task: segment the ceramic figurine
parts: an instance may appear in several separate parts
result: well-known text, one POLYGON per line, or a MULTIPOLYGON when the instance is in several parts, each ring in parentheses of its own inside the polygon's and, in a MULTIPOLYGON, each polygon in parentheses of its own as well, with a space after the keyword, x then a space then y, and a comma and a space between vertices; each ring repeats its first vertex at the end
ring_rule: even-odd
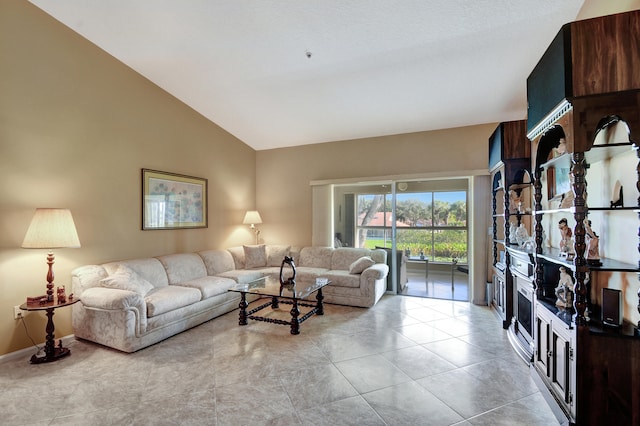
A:
POLYGON ((515 223, 511 223, 509 229, 509 243, 512 244, 517 244, 517 238, 516 236, 518 228, 516 224, 515 223))
POLYGON ((572 239, 572 230, 568 225, 567 218, 562 218, 558 223, 558 227, 560 231, 561 236, 559 245, 561 252, 566 253, 572 252, 572 247, 570 247, 572 239))
POLYGON ((560 274, 558 285, 555 290, 555 294, 557 298, 556 302, 556 306, 561 309, 568 309, 572 307, 573 303, 573 279, 564 266, 559 268, 560 274))
POLYGON ((63 287, 57 287, 57 297, 58 303, 66 303, 67 299, 66 300, 65 286, 61 286, 63 287))
POLYGON ((587 219, 584 219, 585 237, 585 242, 587 249, 586 257, 587 263, 591 265, 598 266, 602 265, 599 254, 599 238, 597 234, 592 230, 591 225, 591 221, 587 219))
POLYGON ((515 234, 517 245, 522 246, 530 239, 528 233, 527 229, 525 228, 524 224, 520 224, 516 230, 515 234))

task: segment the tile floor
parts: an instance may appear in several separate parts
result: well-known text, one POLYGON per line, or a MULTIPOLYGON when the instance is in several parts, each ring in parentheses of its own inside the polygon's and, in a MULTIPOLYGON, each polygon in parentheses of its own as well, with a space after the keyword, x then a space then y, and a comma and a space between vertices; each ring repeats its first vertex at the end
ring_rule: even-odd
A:
POLYGON ((244 327, 237 326, 237 310, 133 354, 125 354, 83 341, 71 342, 72 356, 51 364, 29 365, 28 357, 0 363, 0 423, 4 425, 461 425, 557 425, 550 409, 530 378, 527 367, 513 351, 493 312, 486 307, 460 302, 402 296, 385 296, 373 309, 326 305, 325 315, 313 317, 302 325, 300 335, 290 336, 288 327, 253 321, 244 327))
POLYGON ((452 286, 452 274, 450 270, 445 270, 441 267, 435 268, 431 267, 427 278, 424 270, 407 269, 407 285, 402 294, 412 296, 463 301, 469 301, 469 293, 468 274, 457 270, 453 271, 453 289, 452 286))

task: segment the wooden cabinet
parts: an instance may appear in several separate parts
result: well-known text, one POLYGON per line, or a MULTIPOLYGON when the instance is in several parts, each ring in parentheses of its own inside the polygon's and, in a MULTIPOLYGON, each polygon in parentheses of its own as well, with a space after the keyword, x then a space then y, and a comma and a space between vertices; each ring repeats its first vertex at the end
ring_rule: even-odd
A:
POLYGON ((575 419, 575 377, 576 373, 575 350, 575 329, 571 327, 571 314, 559 311, 555 306, 537 302, 535 320, 535 350, 533 366, 542 379, 554 398, 568 418, 575 419))
POLYGON ((556 401, 564 416, 564 421, 579 424, 640 424, 640 339, 637 326, 638 284, 638 199, 639 179, 638 146, 632 140, 640 140, 640 75, 636 72, 640 59, 640 38, 629 34, 639 34, 640 10, 627 13, 571 23, 562 28, 527 81, 529 111, 527 135, 532 144, 533 200, 535 251, 535 312, 533 369, 543 388, 556 401), (623 293, 622 311, 625 320, 622 327, 607 327, 601 323, 602 288, 616 288, 623 293), (564 295, 559 284, 563 279, 561 273, 569 275, 572 285, 572 304, 557 303, 558 293, 564 295), (559 231, 559 227, 565 219, 571 233, 559 231), (594 241, 598 243, 594 254, 594 241))
POLYGON ((500 317, 506 330, 510 325, 514 316, 514 290, 512 277, 508 269, 510 261, 510 255, 506 249, 510 245, 510 241, 515 238, 512 231, 514 225, 526 224, 531 233, 530 220, 524 222, 523 217, 531 215, 530 194, 530 145, 526 137, 526 120, 501 123, 496 129, 489 139, 489 167, 492 177, 492 257, 493 283, 492 306, 500 317))

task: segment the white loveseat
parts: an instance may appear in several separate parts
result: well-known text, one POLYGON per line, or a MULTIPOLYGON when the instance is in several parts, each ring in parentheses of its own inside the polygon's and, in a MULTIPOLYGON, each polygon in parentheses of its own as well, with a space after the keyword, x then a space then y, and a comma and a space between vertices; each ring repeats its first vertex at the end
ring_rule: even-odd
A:
POLYGON ((364 307, 373 306, 385 292, 387 269, 385 251, 350 248, 306 247, 300 249, 277 245, 267 246, 238 246, 227 250, 212 250, 195 253, 181 253, 150 258, 126 260, 98 265, 81 266, 72 272, 73 294, 82 301, 73 306, 72 321, 75 336, 127 352, 136 351, 237 308, 239 303, 239 293, 227 292, 234 284, 246 282, 268 275, 278 276, 281 262, 286 254, 293 257, 297 267, 297 281, 327 276, 332 283, 323 289, 325 302, 364 307))

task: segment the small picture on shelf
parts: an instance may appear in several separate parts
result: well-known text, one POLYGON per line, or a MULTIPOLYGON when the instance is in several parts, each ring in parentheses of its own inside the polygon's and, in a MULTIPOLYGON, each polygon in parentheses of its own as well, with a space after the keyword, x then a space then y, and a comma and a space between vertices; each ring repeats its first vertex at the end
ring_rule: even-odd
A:
POLYGON ((612 194, 612 200, 610 203, 610 207, 613 208, 620 207, 624 207, 623 198, 623 188, 619 180, 618 179, 615 183, 612 194))
POLYGON ((570 168, 566 167, 561 167, 557 168, 554 166, 547 169, 547 183, 548 199, 551 200, 564 195, 568 193, 572 193, 570 178, 570 168))

